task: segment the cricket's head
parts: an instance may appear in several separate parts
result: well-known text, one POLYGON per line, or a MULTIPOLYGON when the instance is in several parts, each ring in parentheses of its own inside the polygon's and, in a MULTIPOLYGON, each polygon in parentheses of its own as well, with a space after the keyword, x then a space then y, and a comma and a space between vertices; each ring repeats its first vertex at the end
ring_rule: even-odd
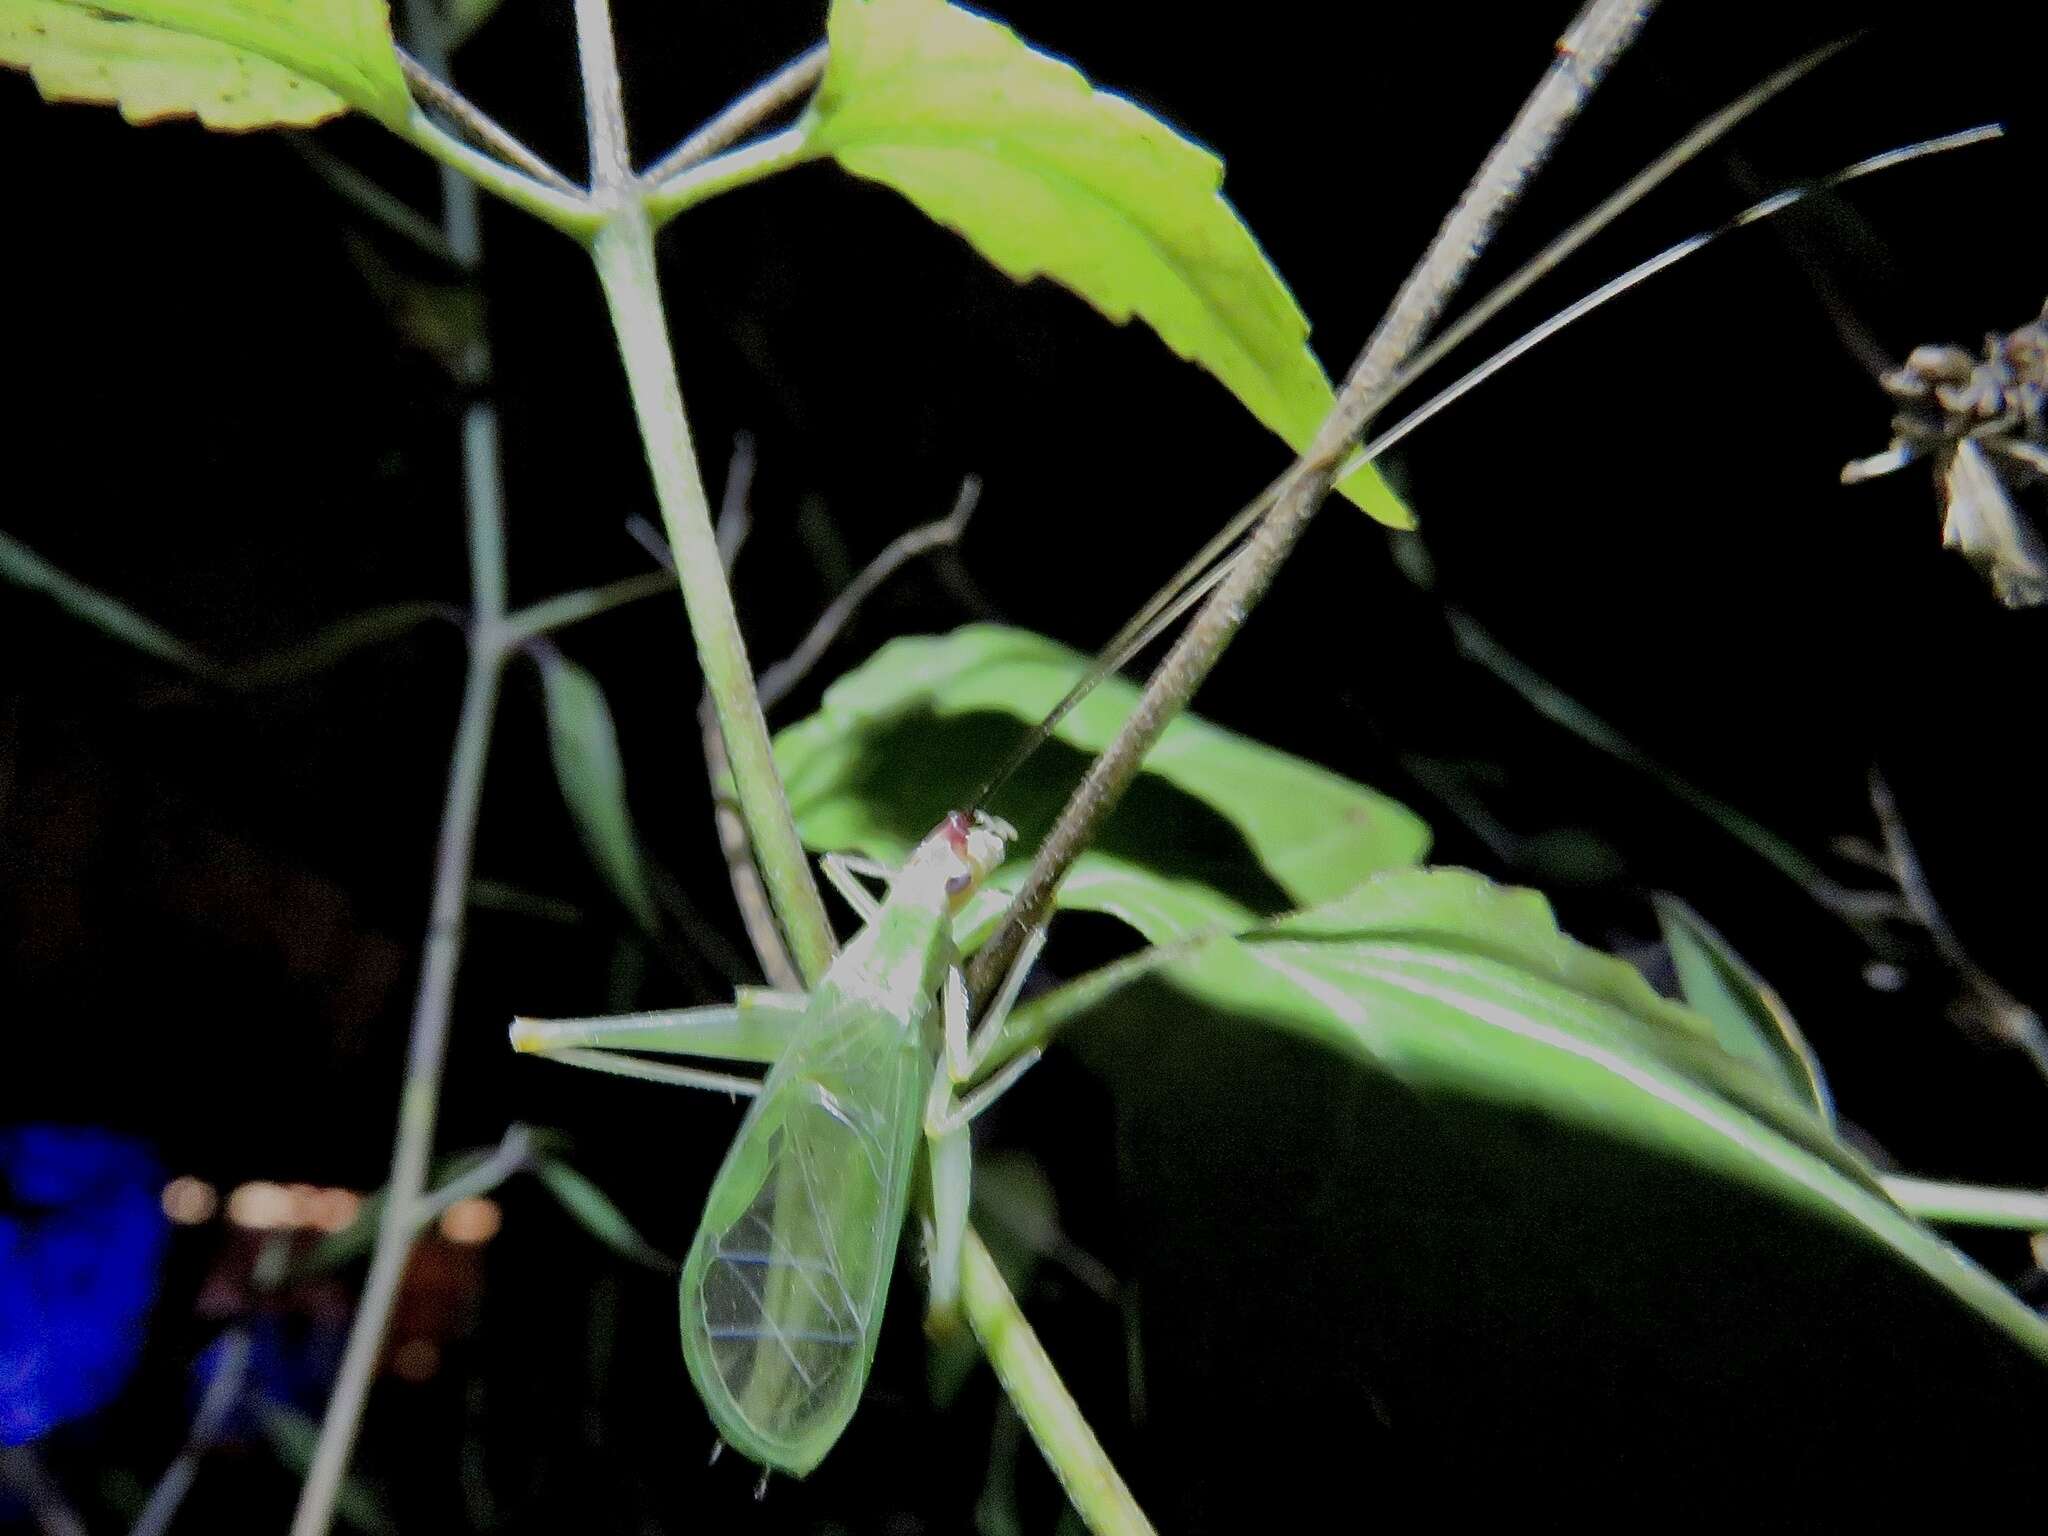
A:
POLYGON ((1004 859, 1008 845, 1018 835, 1009 824, 982 811, 953 811, 927 836, 912 859, 941 890, 950 908, 957 912, 1004 859))

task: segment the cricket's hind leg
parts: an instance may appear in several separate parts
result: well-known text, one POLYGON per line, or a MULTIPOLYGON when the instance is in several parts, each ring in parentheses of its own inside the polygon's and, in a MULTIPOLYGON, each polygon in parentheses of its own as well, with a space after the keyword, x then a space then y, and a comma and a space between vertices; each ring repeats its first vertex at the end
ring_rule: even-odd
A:
POLYGON ((751 1096, 759 1091, 757 1078, 645 1060, 626 1053, 643 1052, 749 1064, 771 1064, 785 1052, 803 1020, 808 1000, 804 994, 752 988, 742 989, 733 1004, 610 1017, 555 1020, 516 1018, 510 1030, 513 1048, 573 1065, 641 1079, 751 1096))

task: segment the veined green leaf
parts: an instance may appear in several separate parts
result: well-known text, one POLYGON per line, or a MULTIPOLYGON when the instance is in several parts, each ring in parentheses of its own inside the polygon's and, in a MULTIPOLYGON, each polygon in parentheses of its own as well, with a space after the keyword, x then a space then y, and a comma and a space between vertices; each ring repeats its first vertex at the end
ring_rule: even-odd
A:
POLYGON ((1656 911, 1686 1002, 1712 1023, 1722 1048, 1779 1078, 1789 1092, 1808 1102, 1832 1124, 1834 1110, 1817 1060, 1782 1000, 1705 920, 1675 896, 1660 892, 1655 898, 1656 911))
MULTIPOLYGON (((1173 722, 1147 759, 1140 785, 1088 857, 1105 861, 1077 867, 1062 892, 1062 904, 1113 912, 1115 902, 1167 902, 1189 919, 1238 917, 1249 893, 1230 879, 1254 864, 1270 879, 1274 900, 1258 904, 1267 912, 1331 899, 1375 872, 1414 864, 1428 847, 1428 828, 1410 810, 1367 787, 1188 715, 1173 722), (1143 822, 1148 810, 1179 818, 1173 839, 1119 821, 1143 822), (1144 898, 1123 878, 1140 869, 1179 888, 1150 884, 1144 898), (1209 835, 1189 817, 1190 802, 1215 818, 1209 835), (1170 785, 1170 806, 1144 798, 1170 785)), ((1042 636, 998 626, 972 625, 946 636, 899 638, 828 688, 817 714, 778 733, 776 751, 800 831, 814 849, 861 851, 889 862, 900 859, 943 813, 973 794, 991 764, 1016 742, 1016 723, 1035 724, 1083 673, 1088 659, 1042 636)), ((994 809, 1018 824, 1029 847, 1071 788, 1073 765, 1039 758, 997 796, 994 809)), ((1070 712, 1055 731, 1056 740, 1091 754, 1106 745, 1136 702, 1135 686, 1110 678, 1070 712)), ((1163 920, 1157 927, 1131 919, 1157 943, 1174 931, 1163 920)))
MULTIPOLYGON (((1184 1017, 1190 1009, 1298 1037, 1356 1060, 1425 1101, 1459 1106, 1464 1116, 1537 1117, 1585 1137, 1633 1148, 1647 1161, 1752 1190, 1800 1220, 1814 1220, 1933 1282, 2041 1360, 2048 1360, 2048 1326, 1985 1272, 1897 1208, 1867 1165, 1842 1142, 1799 1084, 1720 1042, 1710 1020, 1659 997, 1631 966, 1564 936, 1539 894, 1498 886, 1464 870, 1397 870, 1373 878, 1339 900, 1227 936, 1142 952, 1021 1005, 1004 1030, 1012 1039, 1036 1039, 1087 1014, 1184 1017), (1164 982, 1179 1001, 1145 1004, 1145 977, 1164 982)), ((1084 1027, 1072 1037, 1088 1053, 1093 1031, 1084 1027)), ((1531 1182, 1547 1176, 1539 1161, 1524 1169, 1531 1182)), ((1677 1219, 1670 1213, 1644 1211, 1645 1222, 1677 1219)))
POLYGON ((46 99, 117 105, 126 119, 139 124, 190 114, 210 128, 237 130, 317 123, 354 107, 397 127, 412 111, 383 0, 93 0, 0 0, 0 61, 29 70, 46 99))
POLYGON ((607 1194, 580 1171, 558 1157, 547 1156, 535 1168, 537 1178, 574 1221, 616 1253, 636 1263, 665 1272, 674 1272, 677 1262, 657 1250, 642 1237, 607 1194))
POLYGON ((623 764, 613 719, 601 687, 587 671, 551 650, 540 659, 552 760, 559 785, 592 860, 639 924, 650 931, 657 925, 656 907, 627 803, 623 764))
MULTIPOLYGON (((831 52, 825 76, 801 126, 806 149, 895 189, 1019 282, 1044 275, 1075 291, 1115 322, 1143 318, 1175 352, 1210 371, 1267 427, 1298 452, 1308 445, 1334 399, 1330 381, 1307 344, 1308 320, 1249 230, 1220 195, 1223 162, 1129 100, 1095 88, 1071 65, 1029 47, 1007 27, 942 0, 833 0, 827 22, 831 52)), ((1349 476, 1338 489, 1390 527, 1412 527, 1413 518, 1371 465, 1349 476)))

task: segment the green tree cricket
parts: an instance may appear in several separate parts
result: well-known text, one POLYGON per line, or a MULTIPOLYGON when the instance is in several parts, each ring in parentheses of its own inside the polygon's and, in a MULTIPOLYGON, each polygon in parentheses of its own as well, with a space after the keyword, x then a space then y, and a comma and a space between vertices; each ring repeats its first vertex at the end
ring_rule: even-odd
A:
POLYGON ((967 1122, 1030 1067, 1036 1052, 1013 1059, 968 1093, 1039 950, 1042 930, 1028 943, 972 1036, 953 920, 1002 860, 1015 831, 991 816, 955 811, 919 844, 879 902, 855 878, 872 867, 828 854, 824 871, 865 921, 809 996, 751 992, 734 1005, 614 1019, 515 1023, 513 1045, 584 1064, 750 1092, 755 1097, 712 1187, 680 1283, 682 1339, 688 1367, 725 1442, 764 1465, 801 1477, 823 1458, 852 1416, 869 1372, 921 1142, 927 1143, 932 1193, 930 1267, 933 1314, 949 1318, 957 1295, 968 1198, 967 1122), (611 1048, 775 1063, 761 1083, 592 1058, 611 1048))

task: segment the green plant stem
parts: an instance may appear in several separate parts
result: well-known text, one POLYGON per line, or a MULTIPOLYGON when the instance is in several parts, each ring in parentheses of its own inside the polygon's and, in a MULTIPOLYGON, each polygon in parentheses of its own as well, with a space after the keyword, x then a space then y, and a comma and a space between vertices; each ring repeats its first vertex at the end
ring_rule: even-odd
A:
POLYGON ((1101 1446, 1021 1312, 986 1247, 970 1227, 963 1252, 961 1293, 968 1321, 1010 1399, 1017 1408, 1073 1506, 1096 1536, 1150 1536, 1154 1530, 1101 1446))
POLYGON ((770 899, 807 985, 820 980, 835 951, 833 937, 777 772, 751 668, 718 555, 716 539, 681 397, 657 280, 651 226, 637 204, 628 201, 592 243, 592 253, 609 307, 696 647, 728 752, 743 815, 770 899))
POLYGON ((685 210, 722 193, 762 179, 815 157, 805 130, 797 125, 701 162, 647 189, 643 196, 647 212, 658 227, 685 210))
POLYGON ((813 91, 824 74, 828 58, 828 45, 820 42, 736 99, 642 172, 642 182, 652 187, 710 158, 784 108, 813 91))
MULTIPOLYGON (((465 511, 468 534, 471 598, 468 662, 433 869, 429 918, 413 1012, 389 1178, 362 1293, 293 1519, 292 1536, 325 1536, 331 1525, 411 1247, 430 1210, 426 1193, 489 743, 509 647, 504 628, 507 576, 503 529, 503 489, 495 406, 480 398, 467 408, 462 424, 465 511)), ((458 265, 474 271, 482 255, 476 182, 444 165, 442 227, 458 265)), ((429 67, 446 67, 438 13, 424 0, 409 0, 408 20, 429 67)), ((489 376, 489 358, 480 341, 464 369, 478 383, 489 376)))
POLYGON ((512 205, 577 238, 586 238, 602 224, 602 216, 585 195, 561 193, 478 151, 434 122, 423 110, 415 110, 402 131, 410 143, 512 205))
POLYGON ((2048 1233, 2048 1191, 1971 1185, 1889 1175, 1880 1178, 1884 1189, 1899 1206, 1920 1220, 2048 1233))
POLYGON ((472 650, 450 771, 436 857, 429 925, 415 1007, 386 1200, 353 1325, 292 1526, 292 1536, 322 1536, 329 1529, 397 1292, 425 1209, 422 1200, 433 1139, 462 935, 462 922, 490 732, 502 677, 503 651, 479 644, 472 650))
POLYGON ((533 604, 508 616, 506 623, 507 634, 515 644, 550 633, 629 604, 676 588, 676 576, 665 570, 655 570, 620 579, 604 586, 568 592, 533 604))
POLYGON ((576 0, 575 11, 591 153, 591 184, 606 221, 589 245, 613 325, 704 679, 726 746, 745 824, 773 907, 807 986, 820 980, 837 948, 788 805, 725 574, 681 394, 656 268, 652 225, 640 200, 631 162, 607 0, 576 0))
MULTIPOLYGON (((539 183, 565 195, 580 196, 580 189, 475 105, 441 75, 400 49, 397 57, 412 95, 442 112, 474 146, 539 183)), ((446 69, 447 54, 443 52, 441 68, 446 69)))

